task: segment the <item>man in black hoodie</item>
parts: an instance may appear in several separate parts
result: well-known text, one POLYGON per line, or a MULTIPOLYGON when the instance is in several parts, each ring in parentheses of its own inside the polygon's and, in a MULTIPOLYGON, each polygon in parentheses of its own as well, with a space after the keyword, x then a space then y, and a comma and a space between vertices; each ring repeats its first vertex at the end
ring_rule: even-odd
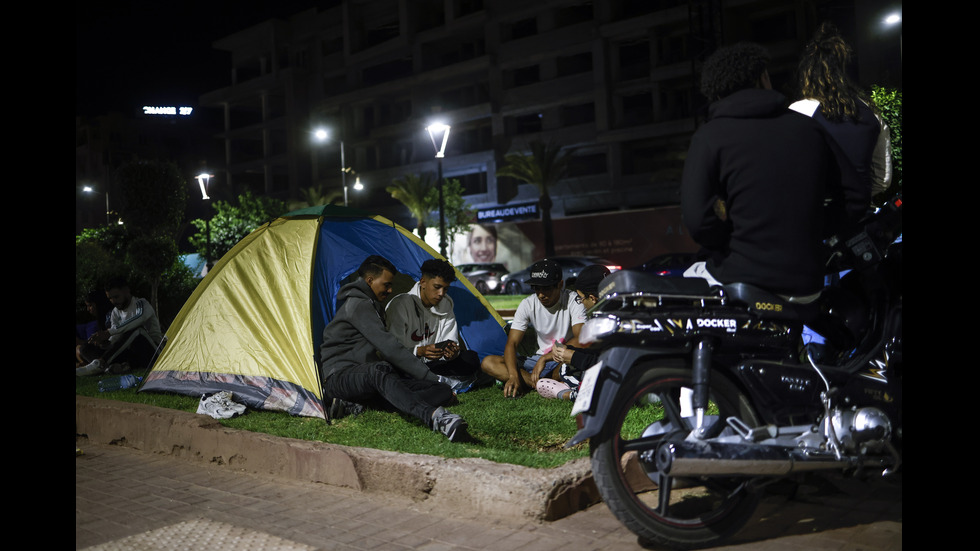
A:
POLYGON ((353 404, 366 405, 382 400, 399 411, 417 417, 433 430, 443 434, 453 441, 467 438, 467 423, 458 415, 450 413, 442 407, 454 401, 454 394, 443 378, 433 373, 386 329, 384 303, 392 291, 392 281, 397 271, 390 261, 380 256, 374 255, 367 258, 358 269, 358 280, 342 287, 337 295, 338 307, 336 315, 325 327, 320 349, 322 378, 325 396, 331 404, 328 416, 336 420, 353 404))
POLYGON ((771 89, 767 68, 768 54, 757 44, 742 43, 717 50, 703 65, 701 91, 710 101, 708 121, 694 134, 685 163, 681 192, 682 216, 693 238, 709 255, 709 259, 688 271, 721 283, 744 282, 802 301, 814 299, 823 286, 822 240, 862 215, 870 202, 869 191, 835 143, 815 121, 788 109, 785 96, 771 89))

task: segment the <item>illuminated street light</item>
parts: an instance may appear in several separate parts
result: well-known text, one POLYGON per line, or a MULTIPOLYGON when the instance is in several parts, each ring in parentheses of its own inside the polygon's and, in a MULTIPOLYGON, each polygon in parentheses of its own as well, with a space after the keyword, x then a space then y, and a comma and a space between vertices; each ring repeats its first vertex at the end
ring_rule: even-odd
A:
POLYGON ((199 183, 202 195, 202 199, 207 200, 211 198, 207 194, 207 185, 210 179, 214 177, 214 174, 202 173, 195 177, 199 183))
POLYGON ((447 254, 447 250, 444 205, 442 158, 443 160, 448 141, 450 130, 450 126, 443 123, 435 123, 425 128, 428 132, 434 148, 438 166, 438 173, 437 182, 439 201, 439 210, 440 254, 445 258, 447 254))
MULTIPOLYGON (((903 20, 900 12, 889 13, 882 21, 886 28, 896 27, 900 28, 903 20)), ((903 39, 901 29, 899 31, 899 35, 900 57, 903 57, 903 39)))
MULTIPOLYGON (((205 275, 212 268, 211 255, 211 239, 210 224, 211 212, 205 219, 206 229, 206 236, 205 275)), ((203 200, 211 200, 207 193, 207 186, 210 180, 215 175, 206 173, 201 173, 195 177, 199 183, 203 200)))
MULTIPOLYGON (((344 206, 348 207, 348 187, 346 183, 346 175, 348 171, 352 171, 352 169, 346 166, 345 157, 344 141, 341 139, 339 140, 340 148, 341 167, 342 179, 342 183, 344 194, 344 206)), ((315 139, 320 142, 325 142, 329 138, 329 134, 325 129, 317 128, 314 132, 315 139)), ((358 179, 354 186, 355 190, 359 190, 363 188, 358 179)))
POLYGON ((107 226, 111 225, 110 217, 109 200, 109 196, 108 191, 103 192, 99 192, 95 190, 92 186, 86 185, 83 187, 83 191, 87 193, 102 193, 105 195, 106 203, 106 222, 107 226))

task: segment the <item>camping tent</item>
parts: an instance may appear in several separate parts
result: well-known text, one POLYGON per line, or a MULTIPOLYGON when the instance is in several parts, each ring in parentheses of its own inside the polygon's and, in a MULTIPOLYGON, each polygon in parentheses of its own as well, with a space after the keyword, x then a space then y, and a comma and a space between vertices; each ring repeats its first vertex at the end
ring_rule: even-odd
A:
MULTIPOLYGON (((341 285, 356 278, 356 270, 367 256, 378 253, 390 260, 401 274, 395 282, 395 293, 407 291, 420 276, 420 266, 425 260, 442 257, 409 231, 384 218, 348 208, 329 206, 293 211, 253 231, 219 261, 196 288, 166 333, 166 344, 140 390, 165 391, 195 396, 227 389, 250 408, 285 411, 295 415, 324 417, 324 410, 318 364, 322 330, 336 312, 335 297, 341 285)), ((505 342, 504 321, 481 295, 457 272, 458 280, 450 286, 462 343, 482 358, 489 354, 502 354, 505 342)))

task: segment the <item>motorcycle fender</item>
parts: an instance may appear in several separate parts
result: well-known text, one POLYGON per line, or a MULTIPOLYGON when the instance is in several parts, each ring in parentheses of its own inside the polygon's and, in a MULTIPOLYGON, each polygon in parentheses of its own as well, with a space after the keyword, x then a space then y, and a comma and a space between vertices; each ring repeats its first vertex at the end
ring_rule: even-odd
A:
MULTIPOLYGON (((676 356, 678 352, 676 348, 661 350, 645 348, 616 347, 603 352, 599 358, 599 367, 590 397, 591 399, 587 409, 578 415, 579 430, 572 439, 565 444, 566 449, 602 433, 606 424, 608 413, 616 401, 626 397, 620 396, 633 390, 623 386, 630 371, 642 359, 652 356, 676 356)), ((582 390, 580 386, 580 399, 582 399, 582 390)), ((577 400, 576 407, 580 404, 577 400)))

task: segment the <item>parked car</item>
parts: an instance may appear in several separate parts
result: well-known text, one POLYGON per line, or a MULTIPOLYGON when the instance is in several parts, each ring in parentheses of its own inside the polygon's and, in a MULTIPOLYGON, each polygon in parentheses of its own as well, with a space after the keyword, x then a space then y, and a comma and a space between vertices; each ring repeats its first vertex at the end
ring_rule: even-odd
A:
POLYGON ((476 263, 472 264, 461 264, 456 267, 474 286, 481 294, 498 294, 502 291, 503 287, 501 280, 508 272, 504 265, 499 263, 476 263))
POLYGON ((682 276, 685 270, 691 266, 696 260, 696 253, 667 253, 656 256, 638 266, 630 269, 634 270, 648 272, 663 276, 682 276))
MULTIPOLYGON (((576 277, 581 270, 587 266, 595 264, 605 265, 613 272, 620 270, 621 266, 609 260, 594 256, 557 256, 548 258, 561 266, 563 274, 563 281, 567 282, 569 278, 576 277)), ((529 278, 530 266, 508 274, 501 280, 504 287, 503 292, 507 294, 528 294, 532 292, 530 285, 524 281, 529 278)))

